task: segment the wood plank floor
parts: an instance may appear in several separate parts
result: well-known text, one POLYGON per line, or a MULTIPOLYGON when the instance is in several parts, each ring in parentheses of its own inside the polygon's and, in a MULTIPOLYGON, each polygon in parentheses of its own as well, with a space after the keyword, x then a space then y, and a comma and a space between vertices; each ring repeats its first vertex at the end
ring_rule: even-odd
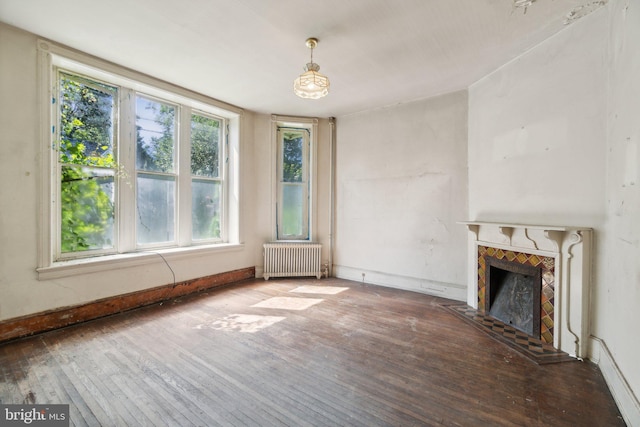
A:
POLYGON ((593 363, 576 361, 539 366, 439 306, 448 301, 425 295, 336 279, 310 280, 251 280, 251 281, 0 345, 0 403, 70 403, 71 425, 112 426, 460 426, 615 426, 624 424, 598 368, 593 363))

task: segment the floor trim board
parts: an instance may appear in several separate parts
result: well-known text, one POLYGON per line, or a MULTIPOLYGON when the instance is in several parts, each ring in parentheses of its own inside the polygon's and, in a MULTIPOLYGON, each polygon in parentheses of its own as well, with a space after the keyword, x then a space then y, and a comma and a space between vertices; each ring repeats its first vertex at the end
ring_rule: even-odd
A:
POLYGON ((632 426, 640 426, 640 402, 629 385, 604 341, 591 335, 590 339, 591 349, 590 359, 598 365, 613 397, 627 425, 632 426))
POLYGON ((427 279, 399 275, 341 265, 334 265, 334 273, 337 278, 405 290, 417 292, 458 301, 466 301, 467 295, 466 285, 460 285, 449 283, 435 281, 427 279))
POLYGON ((0 322, 0 343, 6 341, 56 329, 126 311, 212 288, 228 285, 255 277, 255 266, 203 277, 126 294, 118 295, 75 306, 61 308, 5 320, 0 322))

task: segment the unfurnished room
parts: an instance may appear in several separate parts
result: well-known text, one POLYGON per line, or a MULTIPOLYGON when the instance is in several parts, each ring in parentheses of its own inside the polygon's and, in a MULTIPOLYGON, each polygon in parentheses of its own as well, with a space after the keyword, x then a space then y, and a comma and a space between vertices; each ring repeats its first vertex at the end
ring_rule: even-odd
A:
POLYGON ((0 0, 0 426, 640 426, 640 120, 640 0, 233 0, 154 1, 0 0))

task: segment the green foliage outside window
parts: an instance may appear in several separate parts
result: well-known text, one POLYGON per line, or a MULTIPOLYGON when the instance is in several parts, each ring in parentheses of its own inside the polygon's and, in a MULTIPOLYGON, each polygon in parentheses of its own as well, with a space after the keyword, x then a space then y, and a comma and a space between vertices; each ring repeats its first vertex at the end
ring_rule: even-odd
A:
POLYGON ((220 172, 219 157, 221 131, 220 126, 220 120, 205 116, 194 114, 191 118, 191 171, 192 177, 203 177, 199 179, 192 179, 192 236, 194 240, 221 238, 220 210, 221 186, 220 182, 209 178, 219 178, 220 172))
POLYGON ((283 182, 302 182, 303 164, 302 155, 303 157, 303 135, 299 132, 285 132, 283 138, 283 182))
POLYGON ((172 173, 175 169, 174 153, 175 149, 175 135, 176 107, 138 96, 136 100, 136 126, 137 136, 136 159, 136 168, 141 171, 172 173))
POLYGON ((115 89, 105 86, 103 90, 98 84, 90 85, 80 80, 76 81, 62 75, 60 83, 61 98, 60 103, 60 161, 64 164, 73 164, 113 168, 116 164, 113 153, 112 134, 112 126, 115 89))
POLYGON ((61 217, 61 251, 64 253, 106 248, 113 246, 114 194, 114 178, 117 167, 113 151, 113 114, 116 89, 62 74, 60 80, 60 97, 59 160, 62 165, 61 174, 61 197, 60 201, 61 217))
MULTIPOLYGON (((116 177, 128 177, 117 162, 115 135, 117 112, 118 88, 61 72, 59 76, 59 115, 57 148, 60 171, 60 246, 62 254, 115 248, 115 223, 116 177)), ((177 147, 176 134, 179 106, 166 103, 140 95, 136 95, 136 176, 132 181, 136 186, 137 244, 172 242, 175 221, 174 202, 177 178, 176 153, 177 147)), ((220 157, 223 120, 194 113, 191 118, 190 138, 192 211, 192 238, 196 240, 220 239, 221 235, 221 207, 222 185, 220 157)))
POLYGON ((309 160, 308 145, 308 129, 290 129, 280 128, 280 132, 282 180, 280 184, 279 196, 280 198, 278 207, 279 211, 278 238, 287 238, 304 239, 308 238, 308 164, 309 160))
POLYGON ((211 177, 219 177, 219 149, 221 128, 219 120, 204 116, 198 115, 192 115, 191 122, 191 173, 196 176, 211 177))

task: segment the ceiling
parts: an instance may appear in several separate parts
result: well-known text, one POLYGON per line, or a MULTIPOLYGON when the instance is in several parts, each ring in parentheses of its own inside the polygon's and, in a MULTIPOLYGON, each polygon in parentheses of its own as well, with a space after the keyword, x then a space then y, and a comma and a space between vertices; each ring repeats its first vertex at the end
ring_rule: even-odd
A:
POLYGON ((575 0, 206 0, 176 1, 172 0, 0 0, 0 20, 49 39, 246 109, 269 114, 324 117, 339 116, 429 97, 465 88, 513 58, 564 28, 567 16, 573 17, 600 6, 607 1, 575 0), (304 40, 315 36, 320 40, 313 58, 332 82, 328 97, 317 100, 298 99, 292 92, 293 82, 310 57, 304 40), (525 8, 515 4, 530 4, 525 8))

